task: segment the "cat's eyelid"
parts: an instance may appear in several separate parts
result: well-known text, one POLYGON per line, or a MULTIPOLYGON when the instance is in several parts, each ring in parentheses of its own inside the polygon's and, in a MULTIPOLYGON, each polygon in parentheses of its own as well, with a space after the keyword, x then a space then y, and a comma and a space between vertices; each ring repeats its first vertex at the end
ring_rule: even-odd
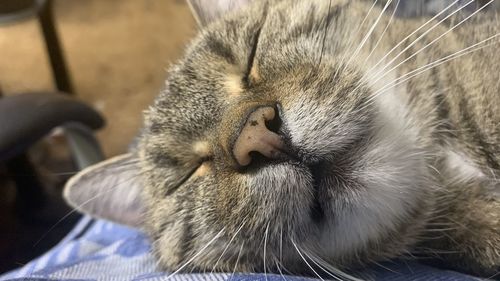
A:
POLYGON ((245 85, 249 86, 251 83, 258 79, 258 77, 257 73, 254 68, 256 67, 255 62, 256 53, 259 39, 261 31, 260 27, 255 34, 253 39, 252 48, 248 59, 247 68, 243 80, 245 85))
POLYGON ((200 165, 204 163, 204 162, 208 162, 213 160, 213 156, 209 155, 211 156, 205 156, 201 158, 199 162, 200 164, 200 165))
POLYGON ((180 177, 175 183, 171 184, 166 195, 167 196, 171 194, 177 190, 179 188, 193 176, 200 166, 201 165, 196 165, 196 166, 190 169, 189 172, 188 172, 180 177))
POLYGON ((200 159, 195 166, 193 166, 186 174, 182 175, 182 176, 178 181, 171 185, 171 187, 167 193, 167 196, 171 194, 180 187, 186 182, 193 177, 199 169, 205 163, 213 160, 213 156, 207 156, 200 158, 200 159))

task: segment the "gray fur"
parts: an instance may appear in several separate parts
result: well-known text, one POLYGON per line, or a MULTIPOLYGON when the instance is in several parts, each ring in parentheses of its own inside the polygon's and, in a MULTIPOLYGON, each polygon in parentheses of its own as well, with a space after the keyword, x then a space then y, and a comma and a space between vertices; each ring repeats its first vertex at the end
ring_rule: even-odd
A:
POLYGON ((362 48, 357 49, 382 10, 376 6, 361 26, 372 4, 362 1, 284 0, 280 1, 257 1, 219 19, 210 19, 190 45, 184 57, 170 69, 165 89, 145 114, 145 128, 137 150, 144 190, 144 228, 151 237, 161 265, 168 270, 185 270, 260 271, 277 271, 277 265, 297 273, 309 271, 296 249, 316 256, 339 268, 349 268, 408 254, 443 259, 448 267, 485 276, 495 274, 500 268, 500 200, 498 195, 500 172, 500 59, 496 46, 488 47, 433 68, 399 84, 397 79, 420 67, 461 50, 500 31, 498 16, 491 14, 479 15, 439 40, 416 55, 412 55, 449 29, 449 25, 457 22, 454 17, 437 27, 403 53, 386 71, 409 57, 413 58, 385 75, 381 68, 435 23, 431 23, 400 46, 377 67, 377 62, 405 37, 429 19, 391 19, 389 12, 384 14, 362 48), (290 160, 242 169, 235 168, 230 145, 249 108, 277 103, 281 108, 282 125, 279 132, 295 156, 290 160), (247 67, 255 40, 257 44, 252 68, 247 67))

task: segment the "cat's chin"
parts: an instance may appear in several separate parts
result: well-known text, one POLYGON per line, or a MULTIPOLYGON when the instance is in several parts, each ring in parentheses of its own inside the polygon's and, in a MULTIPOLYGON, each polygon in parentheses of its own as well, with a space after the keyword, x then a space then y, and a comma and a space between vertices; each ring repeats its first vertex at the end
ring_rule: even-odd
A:
MULTIPOLYGON (((301 163, 293 161, 286 161, 268 164, 247 174, 247 183, 253 196, 259 196, 255 198, 263 198, 262 203, 262 209, 264 209, 266 214, 256 214, 255 218, 266 218, 274 225, 281 225, 285 220, 287 225, 299 228, 305 227, 310 224, 312 211, 314 204, 315 197, 314 178, 309 168, 301 163)), ((303 229, 295 229, 294 232, 303 232, 303 229)))
POLYGON ((361 263, 371 260, 380 260, 397 256, 407 250, 415 241, 429 215, 433 200, 429 195, 429 190, 433 189, 425 162, 420 157, 416 157, 407 151, 399 150, 392 146, 384 146, 379 143, 376 150, 368 149, 362 157, 349 165, 339 167, 334 164, 323 164, 323 168, 314 172, 317 192, 318 208, 321 212, 321 219, 317 224, 319 236, 317 240, 309 247, 313 248, 325 258, 343 264, 361 263), (372 251, 380 245, 384 250, 372 251), (338 168, 343 169, 342 173, 335 172, 338 168))

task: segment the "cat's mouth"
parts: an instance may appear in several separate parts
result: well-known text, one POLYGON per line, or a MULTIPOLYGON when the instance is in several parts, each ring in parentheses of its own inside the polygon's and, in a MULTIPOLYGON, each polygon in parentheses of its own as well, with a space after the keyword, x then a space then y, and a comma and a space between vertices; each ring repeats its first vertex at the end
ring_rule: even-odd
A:
MULTIPOLYGON (((313 186, 312 184, 314 195, 310 211, 310 214, 313 221, 317 223, 321 223, 324 219, 325 218, 325 214, 324 209, 321 203, 320 198, 321 194, 320 189, 320 180, 321 174, 318 169, 320 167, 316 167, 316 165, 311 166, 313 167, 309 167, 313 180, 313 186)), ((319 165, 321 164, 316 164, 319 165)))
MULTIPOLYGON (((308 170, 312 178, 311 186, 313 195, 313 199, 310 204, 309 214, 312 221, 317 224, 322 223, 325 217, 325 206, 323 206, 325 200, 321 200, 322 197, 325 197, 324 190, 321 190, 320 185, 324 176, 323 170, 327 165, 323 161, 319 161, 310 156, 305 156, 305 154, 298 149, 290 145, 286 145, 282 151, 281 149, 279 156, 273 159, 270 159, 256 152, 251 152, 252 161, 250 165, 245 168, 245 172, 252 173, 270 166, 286 164, 290 166, 304 169, 305 168, 308 170)), ((285 137, 284 139, 285 143, 289 143, 285 137)))

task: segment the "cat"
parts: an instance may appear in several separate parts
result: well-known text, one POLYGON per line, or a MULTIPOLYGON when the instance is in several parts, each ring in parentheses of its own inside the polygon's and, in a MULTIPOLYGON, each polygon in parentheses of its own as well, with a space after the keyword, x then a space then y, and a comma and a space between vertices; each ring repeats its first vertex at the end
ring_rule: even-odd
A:
POLYGON ((398 1, 385 1, 380 7, 368 1, 331 0, 275 1, 193 1, 189 2, 202 31, 189 45, 183 58, 170 68, 165 88, 146 112, 144 126, 136 148, 130 152, 90 167, 71 179, 65 189, 65 197, 75 208, 96 216, 143 229, 150 237, 160 265, 170 272, 214 270, 218 271, 310 273, 311 264, 329 268, 350 269, 401 256, 441 259, 446 267, 482 276, 492 276, 500 270, 500 74, 500 57, 497 47, 500 24, 497 14, 476 12, 469 16, 460 16, 460 7, 454 2, 433 18, 400 19, 387 8, 398 1))

